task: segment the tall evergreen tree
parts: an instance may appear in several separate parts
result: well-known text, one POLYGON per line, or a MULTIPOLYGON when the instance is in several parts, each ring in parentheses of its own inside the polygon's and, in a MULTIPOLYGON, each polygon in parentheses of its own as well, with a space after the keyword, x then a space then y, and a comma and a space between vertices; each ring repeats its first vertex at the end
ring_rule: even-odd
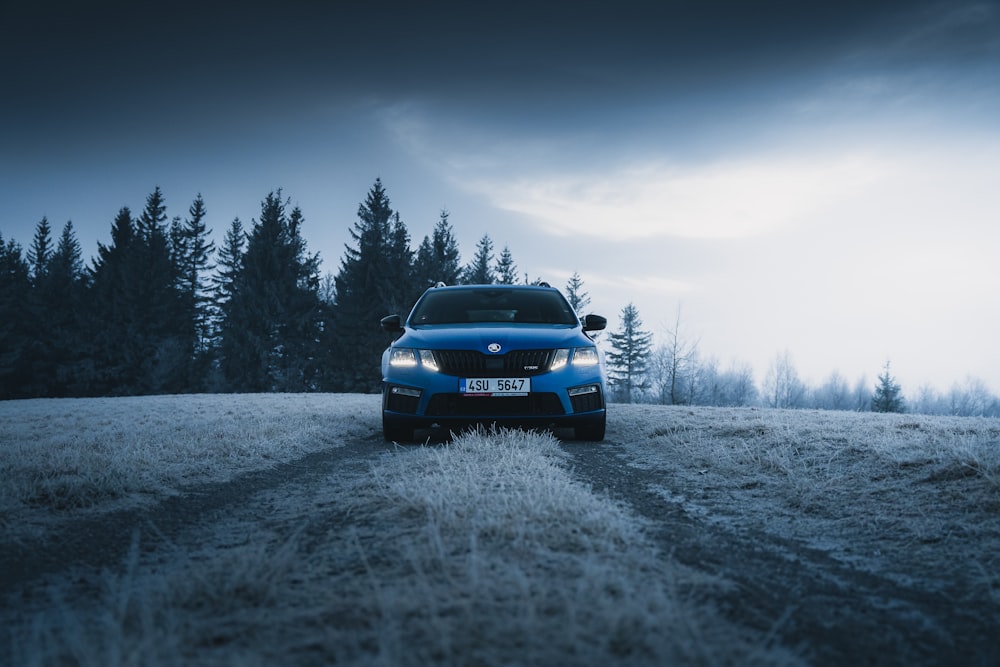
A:
POLYGON ((87 298, 85 327, 88 333, 84 340, 87 346, 85 352, 90 369, 85 378, 84 393, 90 395, 105 395, 119 393, 137 393, 138 379, 131 348, 137 326, 128 283, 134 277, 135 253, 134 246, 138 243, 134 220, 128 207, 121 207, 112 224, 111 242, 108 246, 98 243, 98 254, 89 270, 90 289, 87 298))
POLYGON ((207 282, 207 275, 214 267, 211 263, 211 257, 215 250, 214 242, 209 239, 211 233, 204 221, 207 211, 200 192, 189 208, 189 217, 182 222, 177 218, 171 234, 175 268, 177 272, 179 296, 184 313, 182 319, 186 326, 184 343, 187 359, 187 390, 202 390, 207 373, 212 335, 212 294, 207 282))
POLYGON ((227 349, 234 341, 223 337, 225 324, 229 318, 233 316, 233 296, 236 290, 236 285, 243 263, 243 257, 247 236, 240 219, 236 217, 231 222, 218 253, 216 269, 210 278, 212 300, 211 305, 211 346, 213 366, 210 374, 210 385, 219 391, 232 390, 224 376, 220 367, 220 358, 232 353, 233 349, 227 349))
POLYGON ((188 386, 191 352, 190 344, 191 312, 186 306, 184 294, 179 285, 180 281, 179 255, 171 245, 168 235, 166 202, 158 185, 147 198, 145 207, 137 220, 137 231, 140 242, 136 247, 137 270, 128 286, 132 294, 131 300, 137 309, 136 349, 140 375, 139 392, 144 393, 174 393, 186 390, 188 386))
POLYGON ((185 343, 190 326, 178 285, 179 272, 168 236, 166 205, 161 189, 157 186, 146 200, 146 205, 138 218, 133 222, 129 209, 123 208, 115 219, 112 230, 112 247, 99 246, 99 255, 93 268, 92 313, 89 324, 96 372, 90 392, 101 394, 129 394, 172 393, 186 389, 189 354, 185 343))
POLYGON ((412 304, 412 286, 402 278, 412 271, 412 254, 408 246, 408 235, 404 224, 394 212, 381 180, 377 179, 358 209, 358 220, 350 231, 354 246, 347 244, 335 282, 336 299, 333 312, 339 345, 334 388, 342 391, 375 392, 380 384, 379 358, 390 337, 380 330, 379 320, 387 314, 405 312, 412 304))
POLYGON ((47 218, 43 217, 36 227, 32 242, 27 253, 27 259, 30 272, 31 288, 28 295, 24 315, 25 321, 20 324, 27 331, 33 332, 22 352, 22 361, 28 370, 24 383, 20 390, 24 396, 40 397, 49 395, 49 387, 53 373, 50 356, 48 312, 45 299, 49 294, 49 264, 54 251, 51 236, 51 230, 47 218))
MULTIPOLYGON (((237 391, 301 391, 315 388, 317 343, 320 328, 318 290, 318 255, 307 255, 305 242, 300 233, 303 217, 298 207, 286 216, 286 206, 279 191, 270 193, 262 203, 261 215, 247 238, 246 250, 232 276, 231 291, 223 309, 225 316, 221 329, 220 366, 228 388, 237 391)), ((230 253, 238 252, 238 221, 233 222, 221 262, 231 262, 230 253)))
POLYGON ((81 391, 77 379, 81 357, 81 341, 85 339, 83 327, 83 268, 80 248, 70 221, 65 225, 57 246, 53 249, 49 237, 48 223, 44 218, 37 229, 32 249, 29 253, 33 266, 33 284, 30 302, 30 326, 33 332, 31 347, 31 377, 25 392, 33 396, 69 396, 81 391))
POLYGON ((228 303, 233 293, 236 280, 241 268, 247 237, 240 219, 236 217, 231 223, 217 257, 217 270, 210 278, 213 299, 217 311, 222 310, 224 304, 228 303))
POLYGON ((32 280, 35 284, 44 281, 49 261, 53 252, 50 227, 46 217, 43 217, 37 225, 32 244, 28 251, 28 261, 30 268, 32 280))
POLYGON ((410 247, 410 237, 406 226, 401 220, 398 212, 394 212, 390 228, 390 233, 386 250, 387 254, 385 268, 387 275, 387 279, 384 283, 383 297, 390 307, 389 312, 396 312, 405 313, 410 307, 418 294, 414 294, 413 280, 414 270, 413 262, 414 254, 410 247))
POLYGON ((900 386, 890 372, 890 362, 886 361, 883 372, 878 378, 878 382, 871 400, 871 408, 872 412, 891 413, 900 413, 905 411, 905 405, 900 386))
POLYGON ((68 280, 82 280, 84 275, 84 264, 82 258, 82 248, 76 236, 72 221, 67 221, 63 229, 57 246, 50 263, 50 272, 68 280))
POLYGON ((414 265, 413 269, 414 283, 414 291, 422 293, 422 291, 443 281, 436 277, 439 273, 431 238, 429 235, 425 235, 414 256, 414 265))
POLYGON ((517 267, 513 260, 509 246, 505 245, 496 263, 495 275, 497 284, 512 285, 517 284, 517 267))
POLYGON ((31 273, 28 262, 24 260, 22 247, 12 239, 5 243, 0 235, 0 399, 22 398, 26 395, 25 388, 30 379, 30 350, 33 333, 30 327, 30 307, 31 273))
POLYGON ((610 335, 610 342, 613 349, 608 353, 609 379, 613 387, 617 389, 621 398, 627 403, 631 403, 635 397, 635 392, 644 390, 647 386, 645 379, 652 346, 652 333, 642 330, 642 321, 635 306, 630 302, 623 310, 621 316, 621 330, 610 335))
POLYGON ((461 278, 460 253, 449 218, 449 213, 443 209, 431 236, 425 236, 417 252, 414 265, 414 280, 416 291, 414 297, 418 296, 423 290, 440 282, 449 285, 459 284, 461 278))
POLYGON ((87 285, 85 277, 81 246, 77 238, 71 221, 67 221, 62 231, 57 245, 48 265, 46 287, 42 294, 42 300, 45 305, 49 345, 49 354, 54 370, 47 396, 74 396, 82 394, 86 369, 80 343, 85 333, 85 303, 87 285))
POLYGON ((477 244, 476 252, 471 262, 465 269, 462 280, 466 284, 492 284, 496 282, 496 277, 492 266, 494 257, 493 252, 493 243, 488 234, 484 234, 477 244))
POLYGON ((574 272, 566 286, 565 292, 567 300, 576 313, 580 316, 584 314, 583 312, 590 302, 589 294, 583 290, 583 281, 578 272, 574 272))

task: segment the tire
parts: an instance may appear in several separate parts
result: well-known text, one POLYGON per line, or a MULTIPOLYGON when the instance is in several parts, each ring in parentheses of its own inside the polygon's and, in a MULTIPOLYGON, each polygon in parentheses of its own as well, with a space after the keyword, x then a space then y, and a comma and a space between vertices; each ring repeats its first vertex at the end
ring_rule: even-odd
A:
POLYGON ((574 428, 574 434, 577 441, 584 441, 599 442, 604 440, 606 429, 606 418, 602 418, 599 422, 586 425, 587 426, 578 426, 574 428))

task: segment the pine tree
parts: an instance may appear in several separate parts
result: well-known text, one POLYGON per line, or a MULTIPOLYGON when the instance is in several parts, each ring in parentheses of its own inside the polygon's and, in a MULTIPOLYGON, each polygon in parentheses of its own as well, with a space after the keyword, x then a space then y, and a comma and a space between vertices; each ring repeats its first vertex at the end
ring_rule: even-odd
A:
POLYGON ((900 413, 905 411, 905 406, 900 386, 890 374, 890 362, 886 361, 883 372, 878 378, 878 382, 871 400, 871 408, 873 412, 890 413, 900 413))
POLYGON ((442 209, 440 219, 436 224, 431 237, 425 236, 416 254, 414 265, 414 280, 416 291, 414 298, 426 289, 440 282, 449 285, 459 284, 461 277, 460 254, 449 218, 449 213, 442 209))
POLYGON ((184 345, 187 357, 187 391, 203 390, 210 359, 210 345, 212 337, 212 295, 206 281, 208 272, 215 268, 211 263, 211 256, 215 249, 214 243, 208 239, 211 233, 204 221, 207 212, 202 195, 198 194, 189 209, 189 217, 182 222, 177 218, 171 232, 173 253, 177 276, 179 295, 184 313, 182 317, 186 327, 184 345))
POLYGON ((21 398, 27 396, 25 388, 31 377, 29 353, 33 332, 30 327, 29 304, 31 285, 31 273, 28 262, 24 260, 22 247, 12 239, 5 244, 0 235, 0 399, 21 398))
POLYGON ((132 339, 136 356, 132 363, 137 364, 139 375, 137 393, 175 393, 187 389, 191 356, 190 342, 192 326, 190 310, 186 306, 183 291, 179 288, 180 276, 179 255, 171 245, 168 235, 166 202, 158 185, 147 198, 145 207, 137 220, 137 234, 139 242, 135 247, 133 278, 125 285, 137 314, 135 334, 132 339))
POLYGON ((635 306, 631 302, 622 310, 620 331, 610 335, 610 341, 613 351, 608 353, 609 379, 613 387, 617 388, 623 400, 628 403, 632 403, 636 390, 641 391, 647 388, 645 377, 651 352, 652 340, 652 332, 642 331, 642 322, 635 306))
POLYGON ((52 397, 73 395, 80 390, 77 376, 82 358, 81 341, 85 339, 83 311, 84 284, 80 246, 75 236, 71 221, 65 225, 57 246, 53 249, 49 237, 48 223, 44 218, 38 227, 32 249, 29 253, 33 266, 29 318, 33 334, 30 348, 31 378, 25 390, 28 395, 52 397))
POLYGON ((383 283, 382 297, 389 307, 389 313, 395 312, 406 313, 419 294, 414 294, 413 279, 414 270, 413 261, 414 254, 410 248, 410 237, 406 226, 401 220, 398 212, 394 212, 390 228, 389 242, 386 247, 386 259, 385 268, 387 276, 383 283))
POLYGON ((488 234, 484 234, 477 244, 477 250, 471 262, 465 269, 462 280, 464 284, 483 285, 496 283, 496 277, 492 268, 493 260, 493 243, 488 234))
POLYGON ((218 374, 209 381, 219 391, 229 391, 233 390, 223 373, 221 358, 234 354, 234 340, 230 337, 224 336, 226 324, 234 316, 233 307, 233 297, 236 291, 236 286, 243 263, 243 258, 247 237, 240 219, 236 217, 232 221, 218 252, 216 270, 210 279, 212 293, 211 316, 211 346, 213 358, 213 372, 218 374))
POLYGON ((47 218, 43 217, 36 227, 32 243, 27 252, 27 259, 30 272, 31 288, 27 296, 25 318, 21 325, 27 331, 33 332, 22 352, 22 361, 29 372, 20 390, 24 396, 40 397, 48 396, 54 370, 51 359, 50 335, 52 330, 48 321, 49 314, 46 299, 50 295, 49 284, 49 264, 54 251, 51 236, 51 230, 47 218))
POLYGON ((567 300, 578 316, 584 315, 583 311, 590 302, 589 294, 583 290, 583 282, 578 272, 574 272, 566 286, 565 292, 567 300))
MULTIPOLYGON (((222 309, 225 315, 221 328, 220 365, 227 387, 234 391, 302 391, 315 388, 317 343, 319 334, 318 255, 308 255, 300 230, 303 220, 301 210, 296 207, 288 216, 279 191, 270 193, 262 203, 260 219, 254 225, 237 268, 225 267, 232 272, 231 291, 222 309)), ((230 255, 239 252, 238 221, 234 221, 220 262, 224 264, 234 262, 230 255)))
POLYGON ((99 246, 99 255, 92 270, 93 287, 90 291, 91 305, 88 327, 92 344, 91 354, 95 371, 89 393, 117 395, 126 394, 172 393, 186 389, 189 356, 186 344, 190 323, 179 286, 179 269, 176 262, 177 252, 171 246, 166 220, 166 204, 160 188, 156 187, 146 200, 146 206, 134 222, 127 207, 120 210, 112 228, 112 247, 99 246))
POLYGON ((221 313, 225 304, 229 302, 234 291, 234 286, 242 264, 244 249, 247 238, 242 224, 237 216, 231 223, 217 257, 217 271, 210 279, 214 304, 217 318, 221 313))
POLYGON ((513 260, 509 246, 505 245, 501 254, 497 261, 495 270, 496 280, 497 284, 512 285, 517 284, 517 267, 513 260))
POLYGON ((381 330, 379 322, 386 314, 403 313, 412 305, 413 287, 407 278, 413 270, 409 239, 405 225, 394 212, 381 180, 377 179, 358 211, 358 220, 350 231, 355 246, 347 245, 335 283, 336 301, 333 308, 333 325, 337 333, 338 346, 333 387, 339 391, 375 392, 380 382, 379 358, 390 337, 381 330))
POLYGON ((37 284, 44 281, 49 261, 53 252, 50 227, 46 217, 43 217, 36 227, 32 245, 28 251, 28 261, 33 283, 37 284))
POLYGON ((129 207, 121 207, 112 224, 111 242, 108 246, 98 243, 98 255, 89 271, 91 287, 87 296, 85 328, 89 334, 81 340, 86 346, 85 354, 92 372, 85 378, 84 394, 101 395, 135 393, 138 381, 135 365, 130 357, 133 336, 137 327, 128 284, 133 277, 133 267, 136 263, 134 246, 138 243, 134 221, 129 207))
POLYGON ((48 265, 46 290, 41 297, 45 305, 49 344, 48 352, 53 368, 53 374, 49 384, 48 396, 79 396, 83 391, 86 366, 80 343, 85 333, 84 325, 86 320, 84 311, 87 286, 81 248, 71 221, 67 221, 48 265))

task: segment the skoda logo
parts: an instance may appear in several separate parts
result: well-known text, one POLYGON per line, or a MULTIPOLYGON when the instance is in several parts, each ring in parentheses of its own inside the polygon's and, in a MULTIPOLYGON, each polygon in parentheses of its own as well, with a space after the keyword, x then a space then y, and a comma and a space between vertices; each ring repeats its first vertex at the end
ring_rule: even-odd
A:
POLYGON ((502 349, 500 344, 496 343, 490 343, 487 347, 488 351, 491 353, 497 353, 502 349))

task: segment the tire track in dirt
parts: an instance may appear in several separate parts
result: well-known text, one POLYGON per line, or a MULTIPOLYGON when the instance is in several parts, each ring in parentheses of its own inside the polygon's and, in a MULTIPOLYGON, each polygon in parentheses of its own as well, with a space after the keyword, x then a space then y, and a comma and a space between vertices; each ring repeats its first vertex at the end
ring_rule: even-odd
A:
POLYGON ((972 610, 943 594, 908 587, 837 560, 825 552, 755 528, 735 526, 686 511, 680 503, 670 503, 652 489, 657 486, 685 493, 689 492, 672 474, 631 467, 622 444, 608 440, 601 444, 565 443, 575 473, 595 490, 627 504, 653 525, 648 532, 668 557, 735 584, 717 595, 715 601, 732 621, 774 638, 780 644, 800 651, 814 665, 937 664, 1000 665, 1000 644, 995 637, 994 610, 972 610))
POLYGON ((217 517, 229 508, 239 507, 255 494, 293 482, 306 482, 328 475, 340 466, 366 462, 391 445, 374 445, 372 439, 355 439, 337 447, 310 454, 295 461, 241 475, 227 482, 203 484, 184 488, 181 495, 169 497, 150 507, 109 512, 82 519, 47 533, 45 537, 20 543, 0 543, 0 598, 19 591, 28 591, 33 581, 48 575, 58 575, 76 567, 101 569, 116 566, 124 559, 139 535, 142 550, 153 550, 161 542, 173 540, 183 531, 217 517))

